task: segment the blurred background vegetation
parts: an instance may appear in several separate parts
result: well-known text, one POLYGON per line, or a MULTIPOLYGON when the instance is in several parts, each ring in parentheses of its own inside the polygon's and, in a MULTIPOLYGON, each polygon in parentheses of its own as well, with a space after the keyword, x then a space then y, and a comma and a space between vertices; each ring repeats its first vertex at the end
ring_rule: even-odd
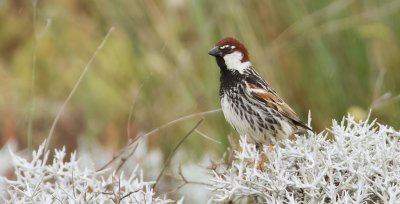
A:
MULTIPOLYGON (((247 45, 253 65, 306 122, 308 110, 312 113, 312 125, 318 132, 329 126, 332 119, 339 119, 349 112, 360 118, 364 117, 372 108, 372 117, 399 129, 400 57, 399 53, 400 27, 400 0, 302 0, 298 1, 286 0, 241 1, 237 0, 167 0, 163 1, 147 0, 53 0, 2 0, 0 5, 0 123, 1 145, 13 137, 19 141, 20 148, 35 147, 47 137, 54 118, 93 54, 109 29, 115 27, 104 47, 96 57, 56 126, 53 143, 57 146, 67 145, 71 149, 76 148, 80 137, 98 143, 111 150, 115 150, 128 143, 127 124, 130 108, 134 104, 129 138, 144 133, 182 116, 190 114, 219 108, 219 70, 213 58, 206 54, 221 37, 235 36, 247 45)), ((228 144, 227 134, 236 134, 223 119, 222 112, 207 116, 199 131, 223 143, 216 144, 195 134, 188 139, 183 147, 193 159, 200 158, 203 152, 213 152, 220 156, 228 144)), ((198 119, 191 119, 152 135, 148 142, 150 147, 170 151, 180 138, 195 124, 198 119)))

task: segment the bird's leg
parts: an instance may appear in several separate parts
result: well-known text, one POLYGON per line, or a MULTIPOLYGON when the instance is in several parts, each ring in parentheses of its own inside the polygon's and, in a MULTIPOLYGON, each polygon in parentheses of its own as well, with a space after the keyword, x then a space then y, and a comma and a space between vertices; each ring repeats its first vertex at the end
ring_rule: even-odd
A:
POLYGON ((269 144, 269 152, 272 152, 273 150, 273 145, 271 144, 269 144))
POLYGON ((257 142, 255 145, 256 147, 257 152, 258 150, 258 153, 261 153, 263 146, 262 144, 257 142))
MULTIPOLYGON (((261 158, 257 166, 257 169, 261 171, 264 171, 265 169, 265 164, 269 162, 269 160, 266 154, 262 151, 263 149, 263 144, 259 143, 256 143, 256 149, 261 158)), ((270 148, 269 148, 271 151, 272 146, 270 143, 270 148)))

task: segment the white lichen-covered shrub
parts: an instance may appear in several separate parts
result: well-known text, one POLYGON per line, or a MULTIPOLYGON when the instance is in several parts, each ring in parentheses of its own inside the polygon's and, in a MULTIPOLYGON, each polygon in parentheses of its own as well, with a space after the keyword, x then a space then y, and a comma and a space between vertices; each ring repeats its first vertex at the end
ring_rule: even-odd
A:
POLYGON ((11 155, 15 170, 15 179, 10 180, 5 178, 0 178, 0 184, 3 189, 0 195, 0 203, 171 203, 173 201, 162 198, 155 197, 152 187, 153 182, 147 182, 143 181, 143 177, 137 168, 128 176, 124 176, 124 173, 117 174, 110 170, 97 171, 93 168, 80 168, 87 165, 81 165, 75 154, 71 155, 70 161, 64 163, 65 150, 55 150, 54 160, 47 165, 48 153, 44 153, 44 145, 41 145, 37 151, 33 152, 32 159, 29 161, 13 153, 11 155))
MULTIPOLYGON (((295 136, 294 140, 286 140, 281 142, 273 147, 265 146, 258 151, 254 144, 248 143, 245 136, 241 137, 238 148, 233 153, 233 160, 227 164, 216 164, 212 166, 214 176, 211 181, 211 190, 212 194, 210 202, 265 203, 400 203, 400 133, 392 128, 375 122, 362 121, 356 122, 352 117, 348 116, 339 123, 334 121, 332 127, 327 131, 317 134, 310 132, 306 134, 295 136)), ((13 162, 15 178, 11 179, 0 177, 0 203, 175 203, 171 199, 156 196, 151 186, 155 183, 144 181, 141 171, 137 168, 128 175, 110 170, 95 171, 94 165, 88 165, 73 154, 68 162, 63 161, 66 155, 64 150, 56 150, 53 161, 48 162, 48 153, 44 152, 43 144, 33 154, 31 159, 26 159, 10 151, 7 160, 13 162)), ((186 183, 190 183, 191 177, 187 180, 182 177, 186 183)), ((0 155, 5 155, 4 147, 0 155)), ((3 157, 3 163, 7 163, 3 157)), ((204 182, 205 186, 210 182, 204 182)), ((196 201, 196 197, 191 200, 196 201)))
POLYGON ((227 166, 220 166, 214 171, 213 188, 212 186, 213 196, 211 202, 228 202, 297 203, 400 203, 400 133, 392 128, 374 121, 370 122, 362 121, 357 122, 349 115, 339 123, 334 121, 330 130, 318 134, 308 133, 306 135, 296 136, 295 140, 285 140, 272 148, 265 146, 260 154, 253 144, 248 143, 245 136, 240 138, 240 147, 234 153, 234 158, 231 164, 227 166))

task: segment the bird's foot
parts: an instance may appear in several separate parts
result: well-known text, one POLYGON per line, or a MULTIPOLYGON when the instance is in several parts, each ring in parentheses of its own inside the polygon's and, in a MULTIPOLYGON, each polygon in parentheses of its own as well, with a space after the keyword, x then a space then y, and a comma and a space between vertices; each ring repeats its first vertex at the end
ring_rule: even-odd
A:
MULTIPOLYGON (((265 167, 268 162, 269 164, 269 159, 267 155, 267 153, 260 151, 260 156, 261 158, 259 162, 258 161, 257 169, 261 171, 265 171, 265 167)), ((274 147, 272 146, 274 145, 269 144, 268 149, 268 153, 272 152, 274 147)))
POLYGON ((269 164, 269 159, 267 155, 263 153, 261 153, 261 158, 259 162, 258 161, 257 169, 263 172, 265 171, 265 167, 268 162, 269 164))

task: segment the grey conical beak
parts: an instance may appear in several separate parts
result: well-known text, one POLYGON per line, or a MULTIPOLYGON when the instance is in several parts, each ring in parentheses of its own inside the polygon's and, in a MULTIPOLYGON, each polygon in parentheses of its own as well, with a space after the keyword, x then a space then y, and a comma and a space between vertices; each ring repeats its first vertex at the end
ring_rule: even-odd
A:
POLYGON ((211 49, 208 53, 209 55, 217 57, 218 56, 222 56, 222 52, 221 51, 218 47, 215 47, 211 49))

